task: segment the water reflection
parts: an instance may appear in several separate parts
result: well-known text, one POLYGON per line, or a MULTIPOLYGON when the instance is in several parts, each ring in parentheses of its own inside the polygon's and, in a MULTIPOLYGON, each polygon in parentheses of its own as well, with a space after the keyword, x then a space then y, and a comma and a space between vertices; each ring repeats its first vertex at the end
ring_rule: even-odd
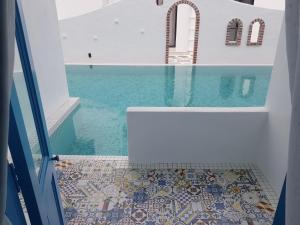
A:
POLYGON ((248 77, 243 77, 241 80, 240 86, 240 90, 239 92, 241 97, 244 98, 248 98, 252 96, 253 96, 255 87, 255 82, 256 78, 253 76, 246 76, 248 77))
POLYGON ((222 98, 225 99, 229 98, 233 94, 235 86, 235 77, 233 76, 223 76, 222 78, 221 76, 220 84, 219 93, 222 98))
POLYGON ((166 106, 182 107, 186 107, 190 105, 191 105, 192 100, 193 96, 193 92, 195 72, 194 67, 189 66, 189 67, 184 66, 180 67, 171 66, 166 68, 165 81, 165 102, 166 106))
POLYGON ((78 108, 71 114, 55 132, 50 138, 50 142, 52 146, 53 151, 65 155, 80 155, 83 151, 87 155, 95 155, 95 137, 89 136, 84 133, 78 126, 80 121, 76 121, 77 112, 81 109, 78 108))
POLYGON ((181 107, 212 106, 232 106, 238 106, 231 102, 236 102, 242 106, 252 106, 250 105, 244 105, 240 100, 253 97, 255 90, 255 86, 256 76, 240 76, 240 74, 226 74, 226 72, 219 74, 218 76, 214 75, 207 75, 213 77, 206 77, 205 73, 196 73, 195 67, 180 67, 170 66, 165 69, 164 97, 166 106, 175 107, 181 107), (215 83, 219 82, 219 88, 213 88, 214 84, 213 83, 209 84, 209 79, 215 83), (235 85, 239 82, 239 86, 235 85), (215 105, 210 105, 211 102, 215 105), (202 79, 202 85, 200 83, 202 79))
POLYGON ((165 67, 165 84, 164 88, 165 92, 165 102, 166 106, 173 106, 174 87, 175 79, 175 66, 167 66, 169 67, 165 67))
POLYGON ((87 66, 73 66, 67 68, 67 75, 70 95, 80 97, 80 107, 71 114, 51 137, 51 141, 55 153, 64 154, 107 155, 127 155, 127 131, 126 114, 127 107, 166 107, 241 107, 264 106, 272 67, 219 67, 175 66, 95 66, 91 69, 87 66))

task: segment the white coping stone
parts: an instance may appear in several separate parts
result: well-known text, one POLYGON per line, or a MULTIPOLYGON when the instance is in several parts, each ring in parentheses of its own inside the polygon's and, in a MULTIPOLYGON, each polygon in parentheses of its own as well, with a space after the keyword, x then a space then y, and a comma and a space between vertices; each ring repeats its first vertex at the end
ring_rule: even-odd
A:
POLYGON ((173 66, 180 66, 203 67, 212 67, 210 66, 219 67, 229 67, 234 66, 245 67, 249 67, 266 66, 273 67, 273 64, 227 64, 229 63, 223 64, 183 64, 185 65, 179 64, 137 64, 123 63, 119 64, 111 63, 79 63, 75 62, 73 63, 65 63, 65 65, 70 66, 79 66, 77 65, 86 66, 91 66, 89 65, 98 66, 133 66, 137 67, 150 66, 168 66, 166 67, 173 66))
POLYGON ((46 117, 46 122, 49 135, 50 137, 55 131, 70 114, 72 112, 73 112, 80 103, 80 99, 77 97, 70 97, 64 104, 60 106, 58 110, 53 114, 47 118, 46 117))
POLYGON ((211 113, 216 112, 227 112, 231 113, 238 112, 261 112, 265 113, 269 110, 265 107, 128 107, 126 112, 207 112, 211 113))

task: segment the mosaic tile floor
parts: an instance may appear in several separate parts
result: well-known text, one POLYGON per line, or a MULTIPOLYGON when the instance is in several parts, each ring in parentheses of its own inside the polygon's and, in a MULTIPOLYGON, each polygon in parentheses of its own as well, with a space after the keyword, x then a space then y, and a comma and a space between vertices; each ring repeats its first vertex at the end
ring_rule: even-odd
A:
POLYGON ((275 210, 270 201, 270 195, 263 191, 255 170, 250 168, 230 168, 226 169, 214 168, 166 168, 162 169, 144 168, 135 169, 124 165, 124 161, 112 160, 104 160, 74 159, 72 160, 63 160, 57 164, 59 182, 66 219, 68 224, 127 225, 215 225, 235 225, 239 224, 246 225, 271 225, 275 210))

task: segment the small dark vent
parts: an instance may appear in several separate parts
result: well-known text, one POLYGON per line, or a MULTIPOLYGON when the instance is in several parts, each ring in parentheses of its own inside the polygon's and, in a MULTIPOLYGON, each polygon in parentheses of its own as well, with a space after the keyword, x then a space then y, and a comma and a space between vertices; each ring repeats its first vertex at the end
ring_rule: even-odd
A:
POLYGON ((156 0, 156 4, 159 6, 163 5, 163 0, 156 0))

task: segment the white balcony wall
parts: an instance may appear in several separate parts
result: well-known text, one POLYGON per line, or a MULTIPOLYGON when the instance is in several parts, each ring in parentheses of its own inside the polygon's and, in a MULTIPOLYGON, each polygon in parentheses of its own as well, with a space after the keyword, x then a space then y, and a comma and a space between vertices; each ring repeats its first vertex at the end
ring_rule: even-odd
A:
POLYGON ((60 106, 64 104, 69 98, 69 96, 65 72, 63 55, 60 38, 59 37, 59 30, 55 4, 53 1, 49 0, 42 1, 36 0, 27 0, 25 1, 21 1, 25 19, 33 59, 40 91, 43 106, 46 117, 50 116, 56 112, 60 106))
POLYGON ((255 163, 259 139, 266 124, 268 114, 265 108, 181 108, 175 107, 171 108, 147 107, 131 107, 127 109, 128 137, 128 151, 129 161, 135 163, 255 163))
POLYGON ((289 82, 286 51, 285 42, 286 44, 285 35, 285 27, 283 26, 281 34, 271 79, 266 106, 269 112, 268 122, 263 135, 257 156, 257 163, 279 195, 287 169, 289 135, 290 124, 291 108, 291 102, 289 86, 289 82))

